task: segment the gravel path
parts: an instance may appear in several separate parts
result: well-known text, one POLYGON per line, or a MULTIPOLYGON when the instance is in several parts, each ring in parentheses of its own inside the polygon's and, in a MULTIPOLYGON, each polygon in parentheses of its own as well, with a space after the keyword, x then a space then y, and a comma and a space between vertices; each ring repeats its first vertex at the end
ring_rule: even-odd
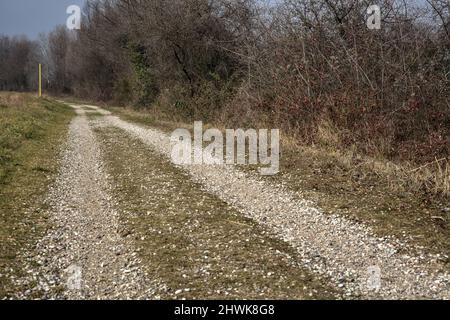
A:
MULTIPOLYGON (((377 238, 368 227, 350 221, 340 216, 325 214, 282 186, 269 183, 258 176, 245 173, 231 166, 186 166, 182 167, 191 175, 193 180, 201 183, 204 189, 232 205, 245 215, 270 228, 280 237, 295 247, 301 257, 305 267, 330 280, 337 287, 344 290, 346 297, 393 299, 415 299, 420 298, 449 299, 449 276, 444 271, 438 255, 414 254, 409 252, 418 252, 392 238, 377 238), (378 283, 378 273, 380 273, 381 283, 378 283)), ((169 136, 158 130, 141 127, 112 116, 103 118, 111 125, 126 131, 131 135, 142 140, 164 156, 170 157, 171 147, 169 136)))
MULTIPOLYGON (((97 107, 74 105, 78 115, 71 124, 68 139, 61 157, 61 168, 57 179, 48 196, 51 228, 32 253, 24 256, 27 262, 28 276, 16 281, 18 287, 31 287, 17 298, 78 299, 153 299, 166 285, 155 275, 148 277, 146 265, 139 258, 131 238, 121 235, 117 199, 112 198, 111 177, 107 176, 103 163, 101 149, 87 116, 91 114, 99 117, 95 121, 96 126, 112 126, 140 140, 161 155, 170 158, 171 148, 170 137, 161 131, 124 121, 97 107)), ((352 222, 341 216, 326 214, 281 185, 272 183, 255 174, 245 173, 232 166, 182 166, 183 170, 208 193, 214 195, 258 223, 289 244, 297 251, 303 266, 344 293, 344 298, 407 299, 449 299, 450 277, 445 272, 439 256, 422 253, 393 238, 379 238, 365 225, 352 222)))
POLYGON ((28 257, 30 277, 21 282, 37 282, 38 285, 24 293, 24 298, 43 294, 46 299, 152 299, 156 284, 150 282, 140 266, 141 262, 130 243, 119 234, 118 215, 114 207, 114 201, 109 194, 110 187, 102 165, 100 150, 83 108, 75 106, 78 116, 71 122, 67 144, 62 155, 60 172, 56 182, 49 192, 48 203, 50 207, 52 229, 38 244, 35 255, 28 257), (37 270, 31 266, 35 264, 40 266, 37 270))

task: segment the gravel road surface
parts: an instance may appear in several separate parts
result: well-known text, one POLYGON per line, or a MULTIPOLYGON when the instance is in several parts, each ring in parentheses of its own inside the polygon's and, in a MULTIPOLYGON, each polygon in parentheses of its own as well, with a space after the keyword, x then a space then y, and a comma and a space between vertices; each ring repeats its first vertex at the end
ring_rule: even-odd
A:
MULTIPOLYGON (((38 245, 34 253, 26 256, 29 263, 29 277, 17 281, 37 283, 32 290, 24 293, 22 297, 31 296, 37 292, 44 292, 45 298, 96 299, 155 299, 155 294, 164 284, 156 277, 149 276, 131 241, 119 233, 120 226, 115 199, 111 195, 111 186, 105 169, 101 151, 93 126, 117 128, 125 136, 139 140, 162 157, 169 159, 172 145, 169 136, 161 131, 122 120, 109 112, 93 106, 73 105, 78 114, 71 124, 68 139, 61 157, 61 169, 56 183, 49 192, 48 201, 51 213, 52 229, 38 245)), ((233 166, 196 166, 177 167, 186 172, 186 177, 201 186, 203 192, 213 195, 259 225, 270 230, 276 237, 295 249, 301 266, 339 291, 341 298, 384 299, 449 299, 450 280, 438 255, 423 253, 391 237, 379 238, 364 224, 352 222, 341 216, 326 214, 285 187, 266 180, 262 177, 248 172, 244 172, 233 166)))

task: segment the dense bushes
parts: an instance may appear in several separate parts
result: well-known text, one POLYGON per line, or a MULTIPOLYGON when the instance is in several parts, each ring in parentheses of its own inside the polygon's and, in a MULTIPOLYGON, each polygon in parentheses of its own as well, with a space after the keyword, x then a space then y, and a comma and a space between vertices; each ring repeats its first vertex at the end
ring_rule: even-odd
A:
POLYGON ((148 108, 171 117, 222 122, 234 126, 274 126, 281 127, 305 143, 324 143, 339 148, 355 148, 363 154, 424 163, 448 156, 450 143, 450 8, 447 0, 425 0, 426 4, 399 0, 287 0, 266 2, 255 0, 106 0, 88 3, 80 30, 75 35, 58 28, 48 38, 46 55, 52 72, 47 85, 56 92, 69 91, 79 96, 148 108), (369 30, 366 25, 366 9, 376 2, 382 9, 382 30, 369 30), (323 141, 326 136, 332 139, 327 143, 323 141))

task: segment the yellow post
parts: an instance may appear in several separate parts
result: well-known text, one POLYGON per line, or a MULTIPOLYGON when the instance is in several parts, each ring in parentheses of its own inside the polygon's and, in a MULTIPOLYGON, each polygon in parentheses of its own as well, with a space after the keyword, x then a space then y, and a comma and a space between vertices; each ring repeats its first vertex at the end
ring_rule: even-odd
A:
POLYGON ((39 64, 39 97, 42 97, 42 66, 43 65, 39 64))

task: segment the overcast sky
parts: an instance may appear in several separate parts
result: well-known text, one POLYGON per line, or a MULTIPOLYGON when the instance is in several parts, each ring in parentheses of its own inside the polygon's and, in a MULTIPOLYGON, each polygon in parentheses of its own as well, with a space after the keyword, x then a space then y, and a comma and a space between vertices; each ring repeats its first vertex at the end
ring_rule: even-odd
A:
POLYGON ((51 31, 57 24, 65 24, 69 15, 66 12, 67 7, 71 5, 79 5, 81 8, 85 0, 0 0, 0 34, 13 35, 25 35, 32 39, 36 39, 39 33, 51 31))

